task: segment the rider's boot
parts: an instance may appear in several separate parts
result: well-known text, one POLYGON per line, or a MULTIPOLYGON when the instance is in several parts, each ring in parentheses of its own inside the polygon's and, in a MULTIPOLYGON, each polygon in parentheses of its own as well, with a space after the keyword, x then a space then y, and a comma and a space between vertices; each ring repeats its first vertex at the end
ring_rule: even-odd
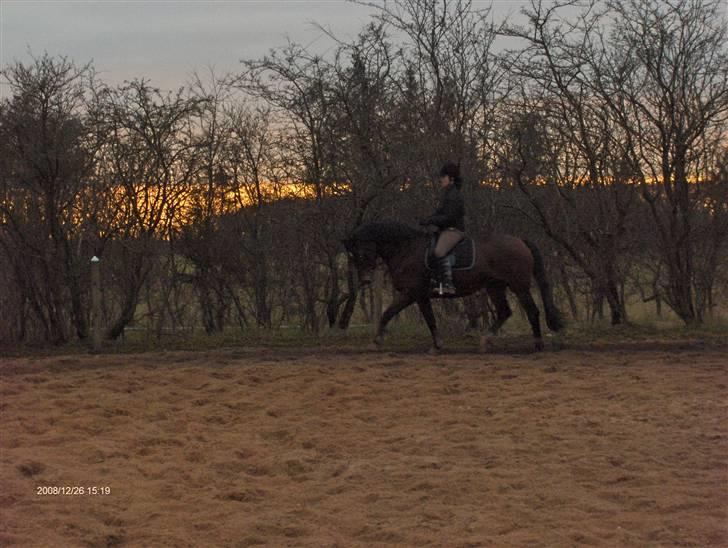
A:
POLYGON ((452 269, 451 267, 450 258, 446 256, 438 259, 438 265, 440 284, 440 289, 439 291, 440 295, 454 295, 456 292, 453 282, 452 275, 452 269))

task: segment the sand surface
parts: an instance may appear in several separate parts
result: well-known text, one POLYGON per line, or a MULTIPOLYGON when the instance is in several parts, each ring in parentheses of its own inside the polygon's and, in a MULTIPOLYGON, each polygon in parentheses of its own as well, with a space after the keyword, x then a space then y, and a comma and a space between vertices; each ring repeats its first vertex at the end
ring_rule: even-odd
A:
POLYGON ((249 349, 200 352, 0 359, 0 545, 5 546, 481 546, 728 546, 728 363, 721 353, 708 351, 560 351, 537 355, 415 354, 325 351, 319 353, 249 349), (111 494, 38 495, 38 487, 110 487, 111 494))

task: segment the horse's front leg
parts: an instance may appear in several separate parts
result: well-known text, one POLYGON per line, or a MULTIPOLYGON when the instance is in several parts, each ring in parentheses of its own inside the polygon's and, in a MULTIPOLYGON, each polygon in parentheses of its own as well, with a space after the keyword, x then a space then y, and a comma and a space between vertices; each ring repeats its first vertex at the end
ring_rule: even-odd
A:
POLYGON ((386 327, 390 320, 405 308, 413 303, 415 299, 408 294, 398 293, 392 303, 384 312, 379 322, 377 333, 374 342, 379 347, 383 342, 386 327))
POLYGON ((423 297, 418 300, 418 306, 430 330, 433 341, 433 346, 430 352, 435 352, 443 347, 443 342, 438 330, 435 316, 432 307, 431 301, 429 297, 423 297))

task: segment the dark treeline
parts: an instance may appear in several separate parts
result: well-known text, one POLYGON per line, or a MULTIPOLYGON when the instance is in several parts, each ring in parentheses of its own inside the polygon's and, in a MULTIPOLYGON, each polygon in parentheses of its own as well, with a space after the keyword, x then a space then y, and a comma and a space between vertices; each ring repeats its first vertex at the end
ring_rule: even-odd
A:
POLYGON ((158 332, 200 326, 211 334, 236 325, 243 329, 297 324, 314 333, 327 326, 346 328, 355 312, 369 319, 376 308, 370 294, 360 292, 339 240, 360 223, 385 218, 411 223, 433 207, 435 172, 446 159, 458 160, 464 173, 469 232, 480 235, 502 230, 535 240, 548 253, 548 266, 562 307, 578 320, 606 316, 616 325, 628 320, 627 299, 653 301, 658 314, 669 308, 688 325, 710 318, 728 286, 728 37, 719 2, 700 0, 616 0, 604 2, 533 3, 514 23, 495 24, 479 2, 407 0, 383 5, 354 42, 343 42, 330 35, 333 49, 323 57, 292 43, 258 60, 244 60, 238 74, 201 73, 177 92, 166 93, 139 79, 112 86, 98 80, 92 67, 45 54, 28 63, 12 62, 1 71, 10 92, 0 106, 0 341, 65 341, 89 337, 90 256, 101 256, 105 334, 114 339, 136 323, 158 332))

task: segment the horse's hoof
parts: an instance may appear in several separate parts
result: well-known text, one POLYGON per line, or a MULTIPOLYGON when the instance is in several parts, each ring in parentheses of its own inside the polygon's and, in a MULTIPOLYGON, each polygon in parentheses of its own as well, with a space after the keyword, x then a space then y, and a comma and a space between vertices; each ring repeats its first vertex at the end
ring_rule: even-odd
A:
POLYGON ((431 355, 438 355, 440 352, 440 348, 433 346, 428 350, 428 354, 431 355))
POLYGON ((369 350, 381 350, 382 348, 382 340, 380 339, 374 339, 373 341, 369 343, 369 350))
POLYGON ((534 347, 536 352, 540 352, 544 350, 544 344, 542 340, 537 340, 535 343, 534 347))
POLYGON ((436 336, 434 339, 433 344, 434 349, 438 350, 442 349, 444 345, 443 340, 440 336, 436 336))

